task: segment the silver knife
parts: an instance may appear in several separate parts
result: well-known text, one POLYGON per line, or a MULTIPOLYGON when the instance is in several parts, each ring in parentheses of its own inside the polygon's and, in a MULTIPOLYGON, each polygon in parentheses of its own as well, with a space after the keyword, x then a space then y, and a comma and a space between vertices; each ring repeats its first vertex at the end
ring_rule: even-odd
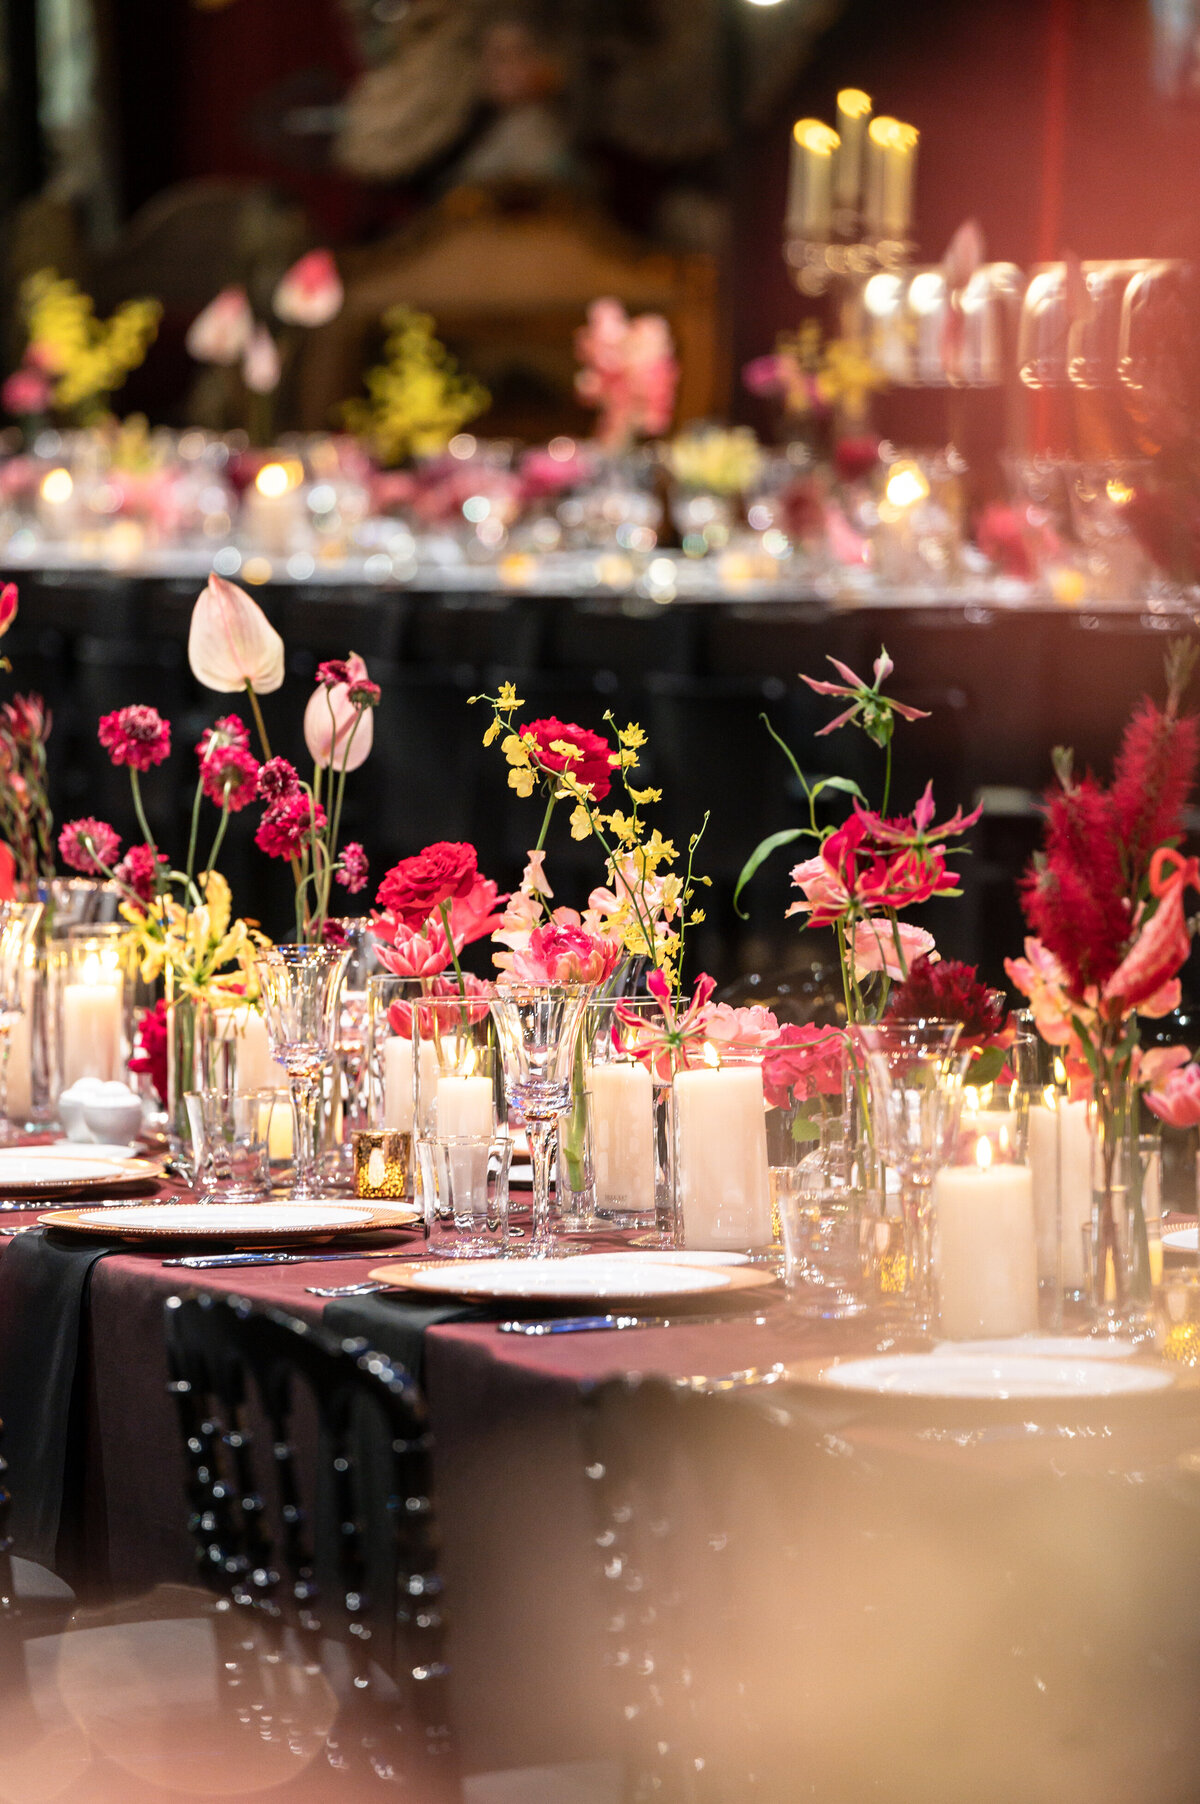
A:
POLYGON ((714 1323, 736 1321, 749 1325, 763 1325, 767 1319, 764 1315, 698 1315, 654 1316, 605 1314, 596 1316, 580 1316, 534 1320, 507 1320, 497 1324, 498 1332, 533 1337, 570 1333, 616 1331, 637 1328, 663 1328, 680 1325, 709 1325, 714 1323))
POLYGON ((219 1268, 325 1262, 395 1256, 382 1254, 375 1255, 358 1250, 328 1253, 287 1252, 231 1252, 219 1254, 176 1257, 162 1260, 163 1266, 178 1267, 199 1270, 219 1268))

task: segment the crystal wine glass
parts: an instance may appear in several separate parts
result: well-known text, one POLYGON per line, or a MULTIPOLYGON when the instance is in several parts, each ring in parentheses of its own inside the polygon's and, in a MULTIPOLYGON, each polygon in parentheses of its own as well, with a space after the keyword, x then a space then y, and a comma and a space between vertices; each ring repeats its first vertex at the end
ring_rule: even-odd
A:
POLYGON ((908 1295, 918 1322, 927 1325, 933 1309, 929 1225, 932 1182, 955 1136, 962 1098, 961 1081, 971 1050, 956 1050, 962 1023, 927 1019, 855 1026, 854 1043, 866 1066, 870 1093, 870 1120, 878 1154, 899 1171, 909 1274, 908 1295))
POLYGON ((499 1041, 508 1102, 520 1111, 527 1126, 533 1175, 533 1220, 528 1250, 531 1256, 546 1257, 555 1251, 550 1214, 549 1188, 551 1167, 555 1157, 558 1118, 570 1103, 573 1063, 578 1032, 592 985, 530 983, 500 984, 490 1005, 499 1041))
POLYGON ((294 1171, 291 1195, 294 1200, 309 1200, 322 1195, 317 1168, 318 1115, 323 1073, 334 1057, 341 986, 349 956, 347 949, 329 946, 281 945, 259 954, 255 966, 273 1057, 287 1070, 293 1111, 294 1171))

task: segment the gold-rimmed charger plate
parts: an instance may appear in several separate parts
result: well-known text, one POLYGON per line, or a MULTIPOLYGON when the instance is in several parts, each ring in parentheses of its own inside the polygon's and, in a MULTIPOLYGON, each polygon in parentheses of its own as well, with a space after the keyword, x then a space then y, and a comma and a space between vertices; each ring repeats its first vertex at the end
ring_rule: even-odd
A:
POLYGON ((50 1197, 76 1196, 116 1191, 143 1190, 157 1186, 161 1174, 155 1161, 137 1157, 118 1158, 71 1152, 61 1154, 38 1150, 0 1149, 0 1198, 38 1200, 50 1197))
POLYGON ((389 1262, 371 1270, 369 1278, 392 1287, 451 1294, 482 1300, 585 1302, 679 1302, 694 1298, 716 1301, 775 1284, 774 1274, 758 1267, 701 1266, 694 1260, 672 1262, 666 1257, 647 1259, 619 1252, 595 1254, 574 1254, 551 1259, 483 1258, 476 1260, 437 1258, 389 1262))
POLYGON ((45 1212, 38 1218, 43 1225, 83 1233, 134 1239, 209 1239, 259 1243, 332 1238, 336 1235, 415 1227, 420 1217, 413 1211, 379 1207, 368 1203, 219 1203, 203 1204, 188 1200, 176 1203, 135 1203, 45 1212))

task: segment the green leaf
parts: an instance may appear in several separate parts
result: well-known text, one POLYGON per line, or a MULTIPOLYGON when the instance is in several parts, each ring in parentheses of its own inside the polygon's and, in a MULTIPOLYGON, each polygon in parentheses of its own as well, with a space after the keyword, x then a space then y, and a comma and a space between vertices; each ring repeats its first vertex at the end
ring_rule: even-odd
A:
POLYGON ((1093 1079, 1099 1081, 1100 1075, 1097 1064, 1096 1052, 1081 1018, 1072 1015, 1071 1024, 1081 1048, 1093 1079))
POLYGON ((998 1047, 988 1047, 981 1050, 968 1067, 964 1078, 964 1082, 978 1089, 995 1082, 1003 1068, 1007 1055, 1005 1049, 998 1047))
POLYGON ((855 781, 842 777, 835 776, 822 779, 817 788, 830 788, 842 793, 848 794, 865 801, 864 793, 855 781))
POLYGON ((808 1142, 818 1140, 820 1136, 820 1122, 802 1114, 797 1114, 793 1119, 791 1132, 793 1140, 798 1143, 808 1142))
POLYGON ((808 791, 808 784, 793 753, 779 734, 773 728, 767 715, 763 713, 760 718, 769 735, 780 748, 788 760, 799 783, 807 795, 808 791))
POLYGON ((776 850, 785 845, 793 843, 803 835, 804 830, 799 827, 780 831, 763 839, 750 855, 739 876, 733 896, 734 907, 740 918, 747 919, 748 915, 737 906, 741 892, 767 858, 776 850))

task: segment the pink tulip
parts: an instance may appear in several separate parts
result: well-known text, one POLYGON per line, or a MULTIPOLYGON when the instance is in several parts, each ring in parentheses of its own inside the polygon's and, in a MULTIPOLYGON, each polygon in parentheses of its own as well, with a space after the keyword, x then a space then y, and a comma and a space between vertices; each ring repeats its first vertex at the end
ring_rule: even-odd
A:
POLYGON ((274 292, 272 303, 276 315, 286 323, 312 328, 326 324, 337 316, 343 306, 344 290, 334 259, 327 249, 316 249, 301 257, 282 277, 274 292))
POLYGON ((248 346, 254 327, 253 317, 246 291, 238 285, 225 288, 196 316, 188 330, 185 340, 186 349, 197 361, 228 366, 236 363, 248 346))
POLYGON ((1148 1107, 1172 1128, 1188 1128, 1200 1125, 1200 1065, 1191 1062, 1181 1069, 1171 1070, 1161 1090, 1147 1092, 1145 1098, 1148 1107))
POLYGON ((279 634, 272 628, 258 605, 240 588, 214 573, 195 604, 189 630, 188 661, 194 675, 203 686, 223 694, 251 688, 258 694, 272 693, 282 685, 284 674, 284 644, 279 634))
POLYGON ((350 691, 356 682, 368 678, 364 659, 352 653, 346 661, 348 680, 331 686, 319 684, 308 702, 304 717, 305 742, 315 764, 325 769, 332 765, 339 771, 353 771, 363 764, 371 751, 373 742, 373 709, 369 706, 361 708, 350 699, 350 691))
POLYGON ((277 388, 281 374, 281 365, 278 350, 271 334, 265 326, 259 325, 254 328, 245 349, 242 362, 242 377, 248 389, 257 394, 269 394, 277 388))
POLYGON ((620 958, 622 949, 619 943, 587 932, 581 927, 551 923, 533 929, 527 948, 512 953, 510 969, 514 978, 525 982, 598 984, 609 977, 620 958))
POLYGON ((394 975, 418 977, 441 974, 451 962, 450 950, 444 929, 441 924, 431 919, 420 933, 396 922, 390 944, 378 941, 378 958, 386 969, 394 975))

